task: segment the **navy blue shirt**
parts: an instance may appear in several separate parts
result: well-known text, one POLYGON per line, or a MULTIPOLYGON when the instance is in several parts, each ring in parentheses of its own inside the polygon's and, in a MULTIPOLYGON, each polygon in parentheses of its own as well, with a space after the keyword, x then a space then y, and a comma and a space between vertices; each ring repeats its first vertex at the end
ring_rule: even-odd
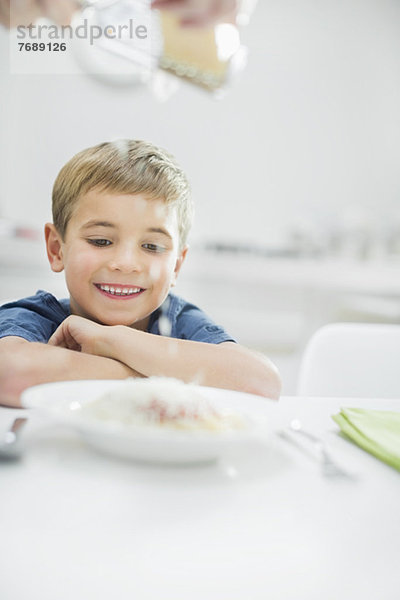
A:
MULTIPOLYGON (((64 319, 70 315, 70 304, 68 299, 57 300, 51 293, 40 290, 33 296, 7 303, 0 307, 0 337, 17 336, 32 342, 42 342, 46 343, 64 319)), ((151 314, 147 330, 150 333, 176 338, 217 344, 228 341, 235 341, 223 328, 217 325, 198 308, 173 294, 169 294, 161 307, 151 314)))

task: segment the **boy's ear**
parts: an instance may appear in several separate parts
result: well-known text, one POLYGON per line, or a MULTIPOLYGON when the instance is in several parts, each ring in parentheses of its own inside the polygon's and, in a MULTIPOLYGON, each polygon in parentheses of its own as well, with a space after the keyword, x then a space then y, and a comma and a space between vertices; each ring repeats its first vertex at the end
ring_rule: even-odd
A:
POLYGON ((171 286, 175 286, 176 284, 177 278, 180 271, 182 265, 186 257, 189 247, 190 246, 185 246, 178 256, 175 266, 174 270, 174 274, 171 282, 171 286))
POLYGON ((47 256, 52 270, 55 272, 61 272, 64 268, 62 253, 62 242, 61 237, 52 223, 46 223, 44 231, 45 235, 47 256))

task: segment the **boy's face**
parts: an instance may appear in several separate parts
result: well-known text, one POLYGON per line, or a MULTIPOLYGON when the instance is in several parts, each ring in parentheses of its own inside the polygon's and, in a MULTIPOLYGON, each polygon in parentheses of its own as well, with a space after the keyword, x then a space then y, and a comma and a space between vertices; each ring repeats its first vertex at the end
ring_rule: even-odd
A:
POLYGON ((120 324, 146 330, 149 315, 161 305, 175 281, 186 254, 187 248, 180 250, 176 211, 170 208, 161 200, 148 200, 140 194, 130 195, 91 190, 80 199, 68 225, 64 242, 52 224, 47 224, 45 230, 48 256, 53 271, 65 271, 66 282, 70 294, 71 312, 106 325, 120 324))

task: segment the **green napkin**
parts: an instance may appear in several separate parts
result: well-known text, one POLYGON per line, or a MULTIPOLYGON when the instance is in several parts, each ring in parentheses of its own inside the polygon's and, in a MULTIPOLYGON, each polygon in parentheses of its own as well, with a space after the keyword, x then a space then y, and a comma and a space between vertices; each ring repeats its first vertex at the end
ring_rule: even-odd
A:
POLYGON ((400 413, 387 411, 361 409, 359 408, 342 408, 339 414, 331 416, 344 433, 362 448, 393 467, 400 470, 400 413))

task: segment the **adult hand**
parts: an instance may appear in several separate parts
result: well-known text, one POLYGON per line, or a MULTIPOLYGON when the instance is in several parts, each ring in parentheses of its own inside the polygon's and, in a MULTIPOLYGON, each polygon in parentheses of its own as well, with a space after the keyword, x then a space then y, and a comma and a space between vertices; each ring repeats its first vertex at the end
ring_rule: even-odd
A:
MULTIPOLYGON (((69 25, 73 14, 79 7, 77 0, 21 0, 14 2, 7 0, 0 0, 0 23, 10 28, 20 25, 27 26, 41 17, 45 17, 59 25, 69 25)), ((207 26, 219 21, 229 22, 235 19, 238 8, 238 0, 153 0, 152 8, 173 12, 177 15, 182 25, 187 26, 207 26)))
POLYGON ((75 315, 71 315, 64 320, 50 338, 48 344, 99 356, 106 356, 105 345, 105 339, 110 327, 98 324, 88 319, 75 315))
POLYGON ((238 8, 238 0, 152 0, 152 8, 169 11, 177 15, 180 21, 180 24, 184 26, 199 27, 211 25, 217 22, 230 22, 234 21, 238 8))
POLYGON ((19 0, 18 2, 7 0, 0 0, 0 23, 9 28, 20 26, 28 26, 41 17, 45 17, 59 25, 66 25, 70 24, 73 13, 78 9, 78 3, 74 0, 19 0))

